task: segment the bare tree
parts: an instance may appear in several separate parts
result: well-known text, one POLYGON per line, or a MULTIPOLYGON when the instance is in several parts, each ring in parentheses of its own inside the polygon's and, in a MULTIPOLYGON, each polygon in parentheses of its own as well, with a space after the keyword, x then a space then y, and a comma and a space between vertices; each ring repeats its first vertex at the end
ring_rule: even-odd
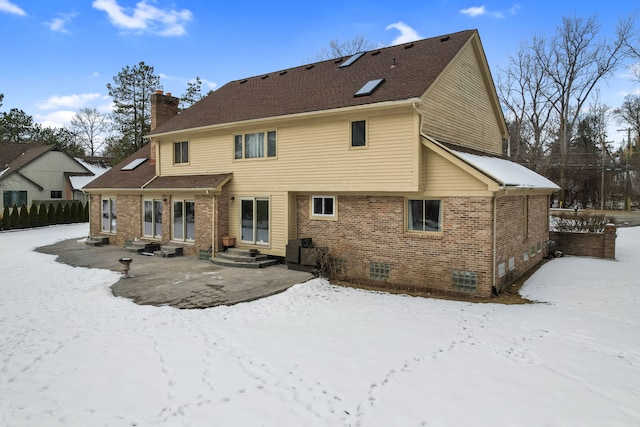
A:
POLYGON ((343 43, 337 39, 330 41, 328 48, 323 48, 317 55, 317 60, 322 60, 338 58, 355 54, 361 52, 374 49, 375 45, 371 42, 366 40, 364 36, 360 35, 343 43))
POLYGON ((514 56, 510 57, 510 63, 499 78, 497 88, 499 97, 507 110, 507 116, 511 123, 511 137, 512 157, 515 161, 526 164, 533 170, 539 171, 545 152, 545 146, 547 142, 545 135, 549 130, 549 125, 554 111, 548 95, 552 90, 549 79, 533 56, 531 47, 523 43, 514 56))
POLYGON ((595 18, 563 17, 562 26, 558 27, 553 37, 548 40, 540 37, 535 37, 532 48, 539 66, 547 75, 551 82, 547 96, 557 113, 559 122, 558 135, 560 150, 560 201, 564 200, 565 180, 565 173, 567 166, 567 152, 572 132, 576 126, 582 109, 597 84, 611 75, 617 68, 627 53, 626 47, 632 26, 631 20, 622 21, 618 24, 616 36, 612 41, 597 37, 601 27, 595 18))
POLYGON ((613 113, 620 122, 627 125, 636 131, 636 133, 640 133, 640 95, 634 94, 630 94, 625 97, 621 106, 615 109, 613 113))
POLYGON ((96 108, 80 108, 70 121, 70 129, 76 136, 81 146, 85 148, 85 152, 89 152, 92 157, 102 148, 105 140, 103 136, 109 129, 109 121, 107 116, 101 113, 96 108))

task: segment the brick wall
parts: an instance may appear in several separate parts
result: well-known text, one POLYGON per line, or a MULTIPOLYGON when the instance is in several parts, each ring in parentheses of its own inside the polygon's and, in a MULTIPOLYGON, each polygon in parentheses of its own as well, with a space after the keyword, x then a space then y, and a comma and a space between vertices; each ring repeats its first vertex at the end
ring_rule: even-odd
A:
POLYGON ((493 206, 491 197, 465 198, 446 198, 442 200, 443 218, 443 234, 437 236, 406 233, 404 229, 404 197, 364 196, 338 196, 338 221, 314 220, 309 219, 309 196, 298 196, 297 203, 298 237, 311 237, 317 246, 328 247, 331 254, 347 261, 346 279, 369 282, 369 262, 390 263, 390 275, 388 281, 376 284, 453 292, 452 270, 468 271, 477 274, 477 295, 486 296, 491 295, 492 253, 492 226, 493 206))
POLYGON ((548 196, 544 195, 537 196, 514 196, 498 198, 496 202, 496 216, 497 220, 496 233, 496 286, 499 291, 520 277, 528 270, 541 261, 546 254, 546 243, 549 238, 548 223, 548 196), (524 220, 525 205, 527 209, 527 221, 524 220), (503 273, 499 270, 502 263, 505 272, 503 273), (513 267, 509 265, 509 260, 513 260, 513 267))
POLYGON ((123 246, 126 239, 142 238, 142 199, 140 195, 117 195, 117 231, 114 245, 123 246))
POLYGON ((213 239, 214 245, 214 254, 223 249, 221 237, 229 235, 229 217, 228 213, 229 197, 228 191, 226 186, 223 187, 220 195, 215 197, 214 210, 215 226, 213 239))
POLYGON ((89 218, 90 228, 89 235, 100 235, 102 231, 101 228, 101 195, 91 194, 89 201, 89 218))
MULTIPOLYGON (((170 194, 162 195, 163 205, 162 239, 158 243, 165 244, 175 244, 182 245, 185 255, 198 255, 200 250, 207 250, 212 246, 213 236, 212 226, 214 211, 214 199, 210 196, 195 196, 194 200, 195 206, 195 240, 193 244, 171 242, 172 228, 172 199, 170 194)), ((142 202, 143 198, 139 195, 117 195, 117 233, 109 235, 110 244, 124 246, 125 240, 132 240, 138 238, 145 240, 154 241, 158 240, 142 236, 142 202)), ((101 195, 91 195, 90 204, 90 234, 95 235, 108 235, 101 230, 101 195)), ((224 218, 222 222, 226 224, 226 215, 222 215, 224 218)))
POLYGON ((609 259, 615 259, 615 251, 616 229, 615 225, 606 225, 604 233, 584 233, 562 232, 550 232, 549 238, 554 241, 556 245, 555 249, 559 250, 568 255, 584 256, 609 259))
POLYGON ((200 195, 194 197, 195 207, 195 229, 194 233, 195 240, 194 245, 190 245, 189 251, 185 246, 185 251, 197 256, 200 250, 208 250, 212 245, 213 234, 212 232, 213 216, 214 208, 213 197, 206 195, 200 195))

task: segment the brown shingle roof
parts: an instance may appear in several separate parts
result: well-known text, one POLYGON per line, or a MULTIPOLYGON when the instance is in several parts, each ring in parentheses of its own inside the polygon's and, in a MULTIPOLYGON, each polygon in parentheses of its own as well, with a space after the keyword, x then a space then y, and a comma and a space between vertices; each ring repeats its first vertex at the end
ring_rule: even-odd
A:
POLYGON ((139 158, 145 158, 149 159, 150 155, 150 144, 147 144, 137 151, 119 163, 108 171, 85 186, 84 189, 113 188, 129 189, 142 188, 142 186, 154 177, 155 173, 155 165, 152 165, 150 161, 146 161, 134 169, 127 171, 120 170, 132 161, 139 158))
POLYGON ((144 188, 148 189, 214 189, 231 177, 231 174, 216 174, 214 175, 197 175, 175 176, 160 176, 155 179, 144 188))
POLYGON ((453 58, 477 31, 467 30, 449 35, 426 39, 367 52, 348 67, 338 67, 349 57, 338 60, 329 60, 249 78, 230 82, 208 95, 202 100, 156 128, 152 134, 156 134, 239 121, 279 116, 390 101, 398 101, 422 96, 453 58), (376 79, 385 80, 371 95, 355 97, 355 93, 367 82, 376 79))
POLYGON ((92 181, 83 188, 88 190, 108 188, 115 189, 213 189, 226 182, 232 174, 193 175, 181 176, 159 176, 154 178, 155 174, 155 166, 149 160, 150 148, 150 144, 147 144, 96 179, 92 181), (148 159, 131 170, 122 170, 122 168, 137 159, 148 159))

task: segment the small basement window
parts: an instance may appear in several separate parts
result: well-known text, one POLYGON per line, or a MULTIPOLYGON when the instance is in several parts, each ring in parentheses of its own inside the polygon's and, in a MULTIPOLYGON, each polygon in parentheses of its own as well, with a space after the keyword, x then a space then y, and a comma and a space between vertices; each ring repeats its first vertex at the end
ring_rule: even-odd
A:
POLYGON ((460 291, 471 292, 475 292, 477 288, 477 274, 473 272, 456 270, 452 270, 452 284, 453 288, 460 291))
POLYGON ((370 262, 370 273, 369 278, 375 280, 388 280, 390 277, 390 263, 370 262))

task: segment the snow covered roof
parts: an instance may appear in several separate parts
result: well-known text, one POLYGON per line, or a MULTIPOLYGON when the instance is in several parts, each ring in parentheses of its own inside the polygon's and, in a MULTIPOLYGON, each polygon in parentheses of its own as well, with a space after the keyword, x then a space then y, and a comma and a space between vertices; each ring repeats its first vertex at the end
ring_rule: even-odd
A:
POLYGON ((451 151, 456 155, 488 176, 494 179, 502 185, 508 187, 533 188, 560 189, 557 185, 548 179, 537 173, 517 163, 507 160, 495 157, 484 156, 452 150, 451 151))
POLYGON ((75 158, 76 162, 77 161, 90 171, 94 174, 93 175, 81 176, 70 176, 69 178, 72 186, 74 190, 80 190, 86 185, 106 172, 110 169, 97 165, 89 163, 80 158, 75 158))

